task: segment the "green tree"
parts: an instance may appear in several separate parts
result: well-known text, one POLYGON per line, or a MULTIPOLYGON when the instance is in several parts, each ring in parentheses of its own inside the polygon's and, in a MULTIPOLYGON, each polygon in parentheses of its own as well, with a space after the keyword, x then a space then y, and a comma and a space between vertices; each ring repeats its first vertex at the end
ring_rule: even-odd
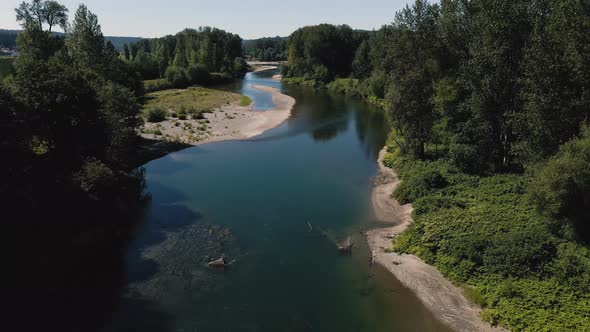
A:
POLYGON ((66 44, 68 55, 73 59, 74 63, 82 68, 90 70, 103 71, 106 64, 112 60, 105 57, 109 55, 105 51, 105 42, 97 16, 88 10, 86 6, 80 5, 75 15, 75 18, 70 31, 66 39, 66 44))
POLYGON ((22 22, 23 26, 27 24, 35 24, 41 31, 43 28, 43 24, 48 24, 48 31, 51 32, 53 27, 57 25, 61 27, 65 31, 67 30, 68 10, 65 6, 55 1, 46 1, 34 0, 30 3, 22 2, 16 10, 17 21, 22 22))
POLYGON ((405 137, 406 143, 402 148, 407 152, 420 159, 425 159, 425 146, 430 140, 435 120, 434 106, 432 100, 434 93, 433 82, 439 76, 437 34, 437 19, 439 15, 439 6, 430 4, 424 0, 417 0, 412 7, 407 7, 397 14, 394 24, 393 44, 389 45, 389 56, 386 65, 390 75, 390 85, 388 89, 388 97, 391 107, 390 111, 396 127, 405 137))
POLYGON ((530 194, 532 202, 540 214, 556 222, 561 229, 565 230, 566 236, 588 240, 590 239, 590 200, 590 128, 585 127, 581 137, 563 145, 556 156, 552 157, 547 163, 536 172, 534 181, 531 182, 530 194), (567 225, 573 226, 576 231, 576 235, 568 234, 567 225))
POLYGON ((516 1, 477 1, 472 4, 474 13, 470 28, 472 32, 469 43, 469 61, 465 69, 464 78, 470 94, 465 106, 472 112, 463 130, 464 135, 459 140, 474 147, 475 156, 482 156, 481 164, 476 166, 479 172, 494 172, 509 169, 513 163, 513 145, 515 138, 513 118, 522 110, 518 100, 518 94, 520 87, 520 73, 524 47, 527 42, 530 30, 527 14, 528 0, 518 0, 516 1))
POLYGON ((363 41, 358 48, 355 54, 355 57, 352 64, 354 77, 358 79, 366 79, 371 75, 372 69, 370 55, 371 51, 369 41, 363 41))
POLYGON ((184 68, 179 67, 175 66, 171 66, 167 68, 165 75, 169 83, 173 86, 177 88, 185 88, 189 83, 189 79, 187 74, 184 68))
POLYGON ((44 5, 43 13, 44 17, 44 21, 48 24, 50 33, 52 31, 52 27, 56 25, 61 27, 65 31, 67 31, 68 17, 68 9, 63 5, 55 1, 45 1, 43 5, 44 5))
POLYGON ((128 44, 124 44, 124 56, 125 60, 130 60, 130 52, 128 44))
POLYGON ((521 162, 527 163, 539 161, 555 153, 560 145, 568 141, 578 134, 581 122, 590 118, 590 92, 587 87, 590 86, 590 62, 588 58, 590 51, 590 5, 577 1, 536 1, 528 8, 532 23, 532 34, 524 55, 522 68, 523 73, 521 94, 523 101, 523 111, 515 116, 516 136, 517 143, 515 146, 516 154, 521 162))

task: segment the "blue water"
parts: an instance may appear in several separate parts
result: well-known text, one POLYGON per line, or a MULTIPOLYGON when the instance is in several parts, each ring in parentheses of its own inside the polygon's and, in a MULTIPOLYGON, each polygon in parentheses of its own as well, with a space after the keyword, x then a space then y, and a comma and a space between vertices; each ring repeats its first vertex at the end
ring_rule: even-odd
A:
POLYGON ((148 191, 152 194, 152 204, 128 254, 127 265, 129 284, 116 312, 106 330, 184 331, 446 331, 407 289, 378 266, 370 266, 368 252, 362 230, 376 226, 370 206, 371 178, 377 174, 377 153, 384 146, 387 128, 381 111, 360 101, 319 91, 283 85, 271 79, 272 71, 259 74, 248 74, 243 81, 227 88, 247 95, 255 101, 254 110, 261 111, 274 107, 270 94, 250 88, 253 83, 276 87, 298 100, 291 118, 282 125, 250 140, 212 143, 177 152, 145 165, 148 191), (350 236, 356 245, 350 257, 338 255, 334 245, 350 236), (208 269, 206 262, 222 255, 232 262, 230 267, 221 271, 208 269))

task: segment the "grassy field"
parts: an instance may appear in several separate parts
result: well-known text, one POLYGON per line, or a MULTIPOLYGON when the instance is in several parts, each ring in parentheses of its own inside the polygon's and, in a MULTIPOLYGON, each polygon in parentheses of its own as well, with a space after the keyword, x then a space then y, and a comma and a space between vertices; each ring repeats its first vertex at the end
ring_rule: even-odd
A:
POLYGON ((224 105, 235 103, 241 106, 246 106, 250 105, 251 101, 248 97, 235 93, 219 90, 200 87, 192 87, 187 89, 174 89, 155 92, 147 94, 144 108, 146 111, 154 108, 162 108, 170 112, 181 113, 186 112, 190 114, 209 112, 224 105))
POLYGON ((166 78, 159 78, 161 79, 144 80, 144 88, 147 93, 163 90, 169 89, 172 87, 171 85, 166 78))

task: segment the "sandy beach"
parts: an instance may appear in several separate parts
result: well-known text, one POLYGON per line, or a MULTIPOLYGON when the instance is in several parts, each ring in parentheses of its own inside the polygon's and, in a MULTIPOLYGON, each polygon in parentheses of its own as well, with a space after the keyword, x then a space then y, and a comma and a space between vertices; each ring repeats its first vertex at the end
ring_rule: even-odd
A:
POLYGON ((278 69, 278 66, 270 65, 261 65, 263 66, 258 66, 254 67, 253 73, 254 72, 260 72, 265 71, 278 69))
POLYGON ((372 192, 372 202, 376 217, 382 222, 390 223, 391 227, 373 230, 368 232, 368 240, 372 253, 374 261, 384 266, 403 284, 414 292, 418 297, 435 316, 447 325, 457 331, 507 331, 501 328, 493 327, 481 319, 480 314, 481 310, 478 306, 466 299, 460 288, 454 285, 448 280, 435 268, 427 264, 419 258, 413 255, 402 255, 385 251, 391 247, 393 238, 408 228, 412 221, 412 208, 410 204, 401 206, 397 201, 391 198, 391 194, 400 182, 394 171, 382 164, 386 153, 385 147, 379 154, 379 174, 374 181, 375 186, 372 192))
POLYGON ((205 119, 197 120, 183 120, 171 119, 158 123, 146 123, 146 129, 158 129, 163 135, 141 134, 145 138, 155 140, 173 139, 175 141, 194 146, 214 142, 230 140, 241 140, 250 138, 261 134, 265 131, 276 127, 288 119, 295 104, 295 99, 282 93, 276 88, 254 85, 255 89, 271 93, 273 101, 276 105, 275 109, 264 111, 252 111, 251 105, 245 107, 235 103, 225 105, 205 115, 205 119), (203 130, 195 131, 196 127, 203 130), (191 128, 192 133, 186 128, 191 128))

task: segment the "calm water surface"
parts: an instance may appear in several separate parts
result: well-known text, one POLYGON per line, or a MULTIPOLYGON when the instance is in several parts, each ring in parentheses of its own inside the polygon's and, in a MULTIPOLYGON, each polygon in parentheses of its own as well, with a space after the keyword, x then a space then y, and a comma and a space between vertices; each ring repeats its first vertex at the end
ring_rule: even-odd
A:
POLYGON ((284 86, 271 79, 273 72, 247 75, 243 81, 227 88, 250 96, 255 102, 255 111, 273 108, 271 95, 251 88, 251 83, 273 86, 296 98, 297 104, 290 119, 279 127, 250 140, 213 143, 175 153, 146 165, 147 189, 152 194, 152 203, 145 221, 131 246, 126 261, 129 284, 118 309, 106 330, 111 331, 139 330, 144 331, 446 331, 412 294, 378 266, 371 267, 362 230, 376 225, 370 207, 371 178, 377 173, 377 154, 384 144, 386 132, 382 115, 378 110, 360 101, 298 87, 284 86), (349 237, 356 243, 353 256, 338 256, 334 244, 349 237), (206 268, 206 262, 222 255, 232 264, 222 272, 206 268))

